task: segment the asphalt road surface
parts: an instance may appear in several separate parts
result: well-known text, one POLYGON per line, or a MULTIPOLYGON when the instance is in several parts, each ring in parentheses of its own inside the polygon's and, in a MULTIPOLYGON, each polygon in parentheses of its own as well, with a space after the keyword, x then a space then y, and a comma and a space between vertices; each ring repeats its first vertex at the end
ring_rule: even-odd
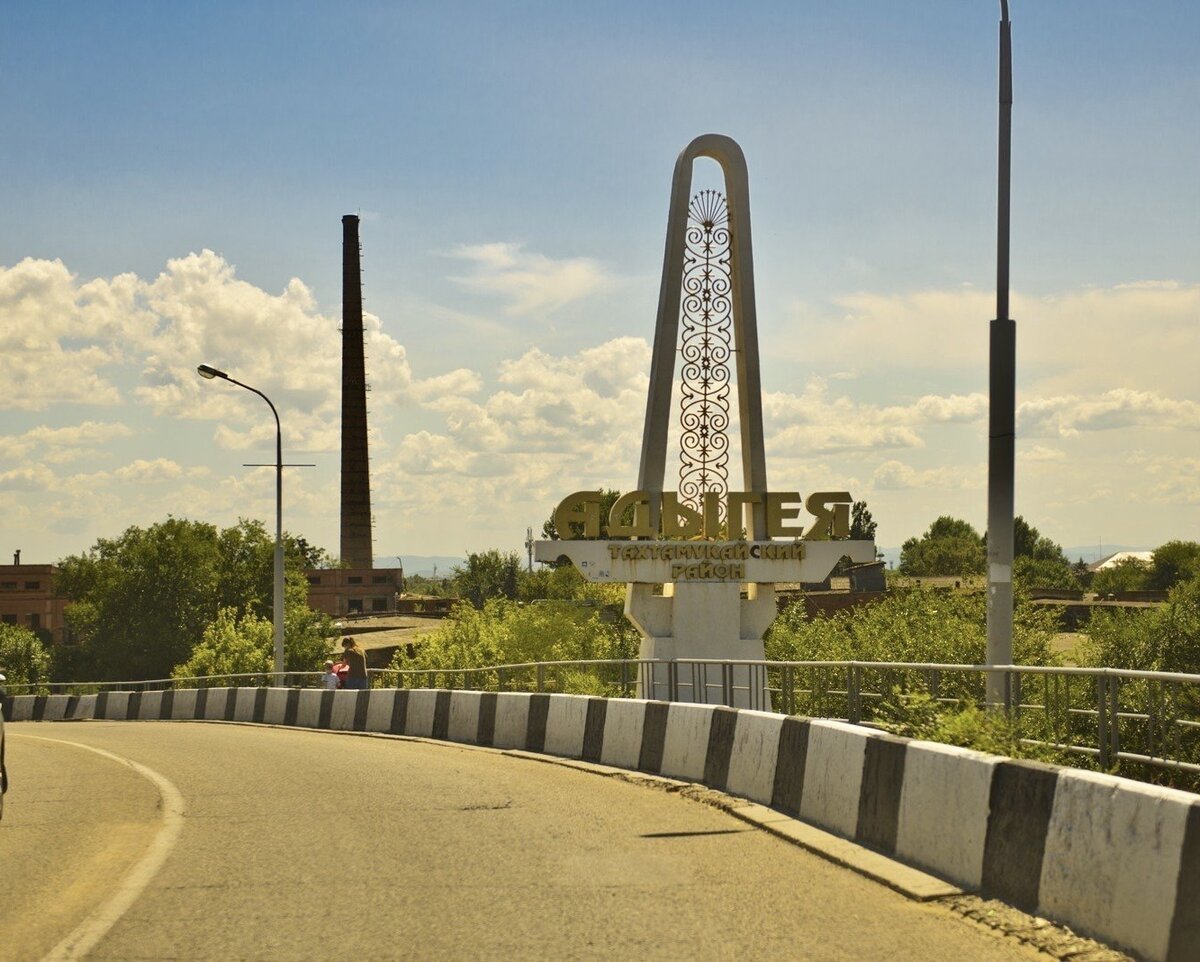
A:
POLYGON ((0 959, 303 959, 553 959, 996 960, 1045 958, 934 906, 918 904, 693 800, 566 768, 452 745, 202 722, 10 724, 7 753, 12 783, 0 829, 0 959))

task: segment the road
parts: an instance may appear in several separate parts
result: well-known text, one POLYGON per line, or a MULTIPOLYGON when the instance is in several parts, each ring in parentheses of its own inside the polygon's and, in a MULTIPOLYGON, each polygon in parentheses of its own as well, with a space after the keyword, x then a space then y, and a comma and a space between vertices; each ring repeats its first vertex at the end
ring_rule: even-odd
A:
POLYGON ((940 907, 918 904, 693 800, 566 768, 458 746, 218 723, 90 723, 8 725, 8 760, 13 783, 0 827, 0 959, 38 960, 85 923, 82 937, 88 959, 336 959, 649 958, 864 960, 1005 960, 1045 958, 963 921, 940 907))

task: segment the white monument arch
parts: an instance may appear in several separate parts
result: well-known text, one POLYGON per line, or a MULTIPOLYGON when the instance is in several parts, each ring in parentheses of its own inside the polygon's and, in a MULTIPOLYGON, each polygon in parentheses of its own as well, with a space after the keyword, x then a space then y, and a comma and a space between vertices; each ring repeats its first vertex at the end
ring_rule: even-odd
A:
MULTIPOLYGON (((536 542, 535 559, 549 562, 565 556, 590 581, 629 583, 625 612, 642 636, 640 658, 666 662, 712 659, 758 662, 765 660, 763 636, 776 614, 775 583, 824 581, 843 555, 862 563, 876 560, 874 542, 843 540, 849 535, 849 492, 771 492, 767 488, 747 174, 744 152, 730 137, 709 133, 693 140, 679 156, 674 172, 637 489, 619 499, 606 519, 600 518, 600 492, 576 492, 563 500, 553 518, 561 540, 536 542), (743 491, 729 491, 727 483, 729 354, 735 357, 743 491), (677 353, 683 356, 681 391, 681 462, 679 492, 666 490, 665 475, 677 353), (694 162, 704 156, 719 163, 727 192, 705 191, 691 196, 694 162), (806 527, 798 523, 802 505, 814 519, 806 527), (599 540, 606 520, 609 538, 599 540), (685 334, 680 346, 681 313, 685 334)), ((766 673, 752 664, 709 671, 703 666, 661 664, 640 675, 639 696, 706 703, 729 698, 738 706, 766 706, 766 673)))

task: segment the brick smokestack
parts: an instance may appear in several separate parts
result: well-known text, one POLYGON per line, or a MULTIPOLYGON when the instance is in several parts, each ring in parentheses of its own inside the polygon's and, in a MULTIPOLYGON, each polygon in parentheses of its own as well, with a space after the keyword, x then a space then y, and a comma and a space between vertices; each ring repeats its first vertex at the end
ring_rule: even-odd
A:
POLYGON ((364 349, 363 334, 359 226, 359 216, 346 214, 342 219, 343 231, 342 392, 341 459, 341 510, 340 555, 342 562, 353 568, 372 568, 373 564, 364 349))

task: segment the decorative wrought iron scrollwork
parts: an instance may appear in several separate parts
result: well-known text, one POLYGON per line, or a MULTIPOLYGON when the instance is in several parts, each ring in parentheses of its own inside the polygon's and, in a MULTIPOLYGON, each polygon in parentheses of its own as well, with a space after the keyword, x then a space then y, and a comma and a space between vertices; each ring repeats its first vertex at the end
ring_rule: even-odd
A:
POLYGON ((702 190, 691 199, 686 230, 682 301, 680 443, 679 497, 699 510, 705 492, 714 491, 724 495, 728 489, 730 360, 732 327, 729 211, 723 194, 715 190, 702 190))

